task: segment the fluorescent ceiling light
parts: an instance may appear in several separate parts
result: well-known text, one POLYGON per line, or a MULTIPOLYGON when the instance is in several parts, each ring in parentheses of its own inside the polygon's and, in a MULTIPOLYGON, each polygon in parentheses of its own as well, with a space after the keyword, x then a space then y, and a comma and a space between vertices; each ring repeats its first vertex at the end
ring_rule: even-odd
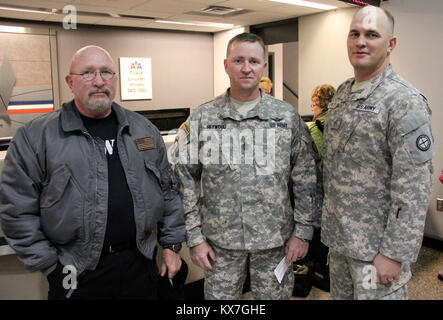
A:
POLYGON ((205 27, 227 28, 231 28, 235 25, 233 24, 213 23, 201 22, 203 23, 195 22, 183 22, 179 21, 161 20, 156 20, 155 22, 161 23, 174 24, 185 25, 189 25, 205 27))
POLYGON ((0 32, 18 33, 25 33, 25 29, 24 27, 6 26, 0 25, 0 32))
POLYGON ((338 7, 329 5, 308 1, 300 0, 268 0, 270 1, 282 3, 290 4, 294 5, 307 7, 319 9, 326 10, 336 9, 338 7))
POLYGON ((57 9, 53 9, 50 11, 34 9, 20 8, 18 7, 0 6, 0 10, 5 10, 23 12, 35 13, 44 14, 52 14, 57 11, 57 9))

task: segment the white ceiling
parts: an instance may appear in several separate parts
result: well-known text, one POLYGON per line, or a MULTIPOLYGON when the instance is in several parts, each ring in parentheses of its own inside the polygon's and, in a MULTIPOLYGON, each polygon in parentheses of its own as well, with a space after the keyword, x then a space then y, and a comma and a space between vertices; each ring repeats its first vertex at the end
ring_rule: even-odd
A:
MULTIPOLYGON (((9 5, 26 7, 63 10, 66 5, 73 5, 77 11, 77 24, 83 24, 102 25, 181 30, 207 32, 216 32, 233 28, 231 27, 224 27, 166 24, 157 22, 153 19, 114 17, 106 16, 102 14, 126 15, 184 22, 199 23, 207 22, 212 23, 234 24, 234 27, 258 24, 288 19, 310 14, 322 12, 322 10, 303 7, 264 0, 70 0, 0 0, 0 7, 9 5), (191 14, 190 11, 197 11, 213 5, 250 10, 245 13, 228 17, 220 16, 215 17, 191 14), (88 12, 90 15, 84 15, 80 12, 88 12)), ((48 14, 29 12, 20 12, 0 9, 0 23, 2 17, 7 18, 56 22, 62 23, 68 13, 54 13, 48 14)), ((313 2, 332 5, 338 7, 347 7, 351 5, 335 0, 309 0, 313 2)))

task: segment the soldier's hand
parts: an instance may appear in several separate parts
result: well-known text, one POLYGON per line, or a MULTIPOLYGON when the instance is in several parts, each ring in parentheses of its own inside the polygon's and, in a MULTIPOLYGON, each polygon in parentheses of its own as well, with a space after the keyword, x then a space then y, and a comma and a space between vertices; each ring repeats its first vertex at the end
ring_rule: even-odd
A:
POLYGON ((289 264, 290 262, 299 260, 305 257, 308 251, 309 246, 309 242, 301 239, 297 237, 292 236, 288 241, 286 245, 285 251, 286 257, 286 263, 289 264))
POLYGON ((374 260, 373 264, 376 269, 376 282, 386 284, 395 280, 399 280, 400 276, 401 267, 401 263, 397 261, 391 259, 387 257, 380 253, 378 253, 374 260))
POLYGON ((190 254, 192 262, 204 270, 212 270, 212 266, 209 260, 209 257, 214 263, 216 260, 215 254, 214 252, 207 242, 204 242, 200 244, 191 248, 190 249, 190 254))

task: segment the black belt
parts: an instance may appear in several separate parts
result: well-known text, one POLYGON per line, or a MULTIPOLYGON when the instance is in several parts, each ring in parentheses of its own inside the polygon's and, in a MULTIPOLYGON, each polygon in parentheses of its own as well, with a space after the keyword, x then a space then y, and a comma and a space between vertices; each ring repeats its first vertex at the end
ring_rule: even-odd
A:
POLYGON ((105 246, 104 254, 112 254, 126 250, 131 249, 135 249, 136 247, 136 243, 131 241, 132 242, 127 242, 123 243, 110 245, 106 247, 105 246))

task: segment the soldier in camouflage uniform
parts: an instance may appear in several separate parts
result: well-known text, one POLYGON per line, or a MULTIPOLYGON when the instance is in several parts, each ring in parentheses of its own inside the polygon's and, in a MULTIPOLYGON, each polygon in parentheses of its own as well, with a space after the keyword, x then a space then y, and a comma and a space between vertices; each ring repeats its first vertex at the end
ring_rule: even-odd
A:
POLYGON ((225 68, 230 78, 231 86, 225 93, 197 108, 179 131, 179 141, 175 148, 174 169, 181 184, 188 242, 192 261, 205 270, 205 299, 239 299, 247 272, 246 265, 249 260, 251 279, 251 291, 255 299, 290 299, 293 287, 293 275, 290 269, 279 283, 273 271, 285 256, 288 265, 306 255, 314 224, 319 224, 319 216, 315 215, 316 167, 312 140, 306 125, 292 106, 265 93, 259 89, 259 81, 266 66, 264 45, 260 38, 252 34, 244 33, 233 38, 228 45, 225 68), (295 210, 291 208, 288 183, 291 178, 295 200, 295 210))
POLYGON ((330 248, 331 299, 407 299, 407 283, 411 276, 410 263, 416 261, 421 244, 426 214, 431 194, 432 174, 433 140, 430 123, 431 111, 424 96, 416 89, 394 72, 389 62, 389 57, 396 44, 396 39, 393 35, 393 18, 386 10, 373 7, 365 7, 356 12, 351 23, 348 39, 348 55, 354 70, 355 78, 349 79, 341 85, 329 106, 325 129, 323 150, 324 160, 324 197, 321 240, 330 248))

